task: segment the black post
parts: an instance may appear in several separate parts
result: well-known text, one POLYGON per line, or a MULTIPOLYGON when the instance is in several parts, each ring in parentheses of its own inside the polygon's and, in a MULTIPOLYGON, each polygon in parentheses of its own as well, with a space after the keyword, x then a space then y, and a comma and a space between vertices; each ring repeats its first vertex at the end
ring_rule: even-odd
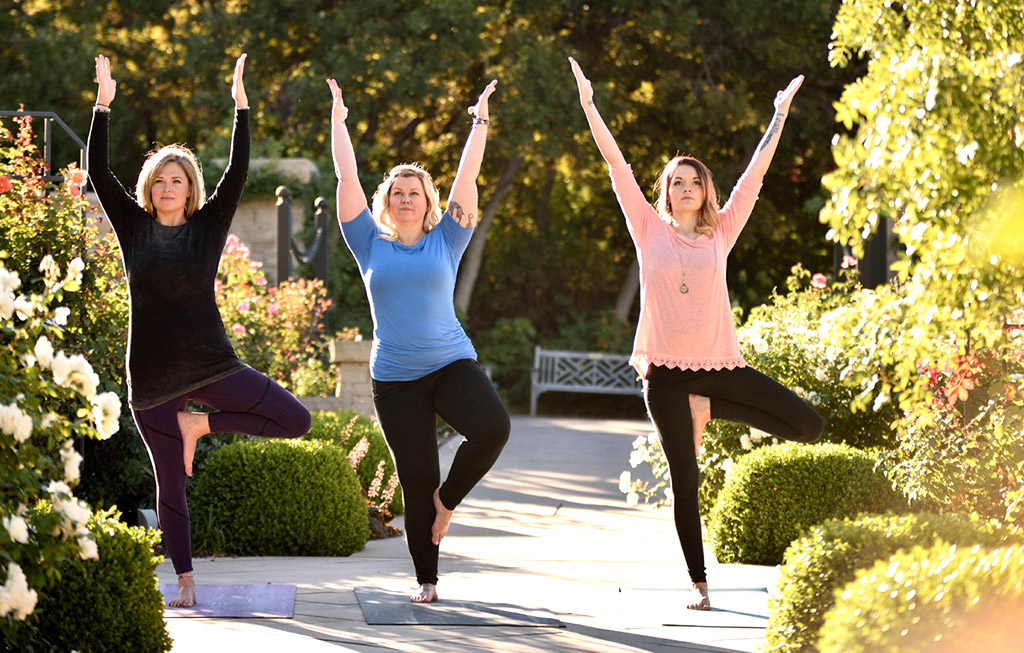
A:
POLYGON ((325 288, 327 287, 328 261, 328 248, 327 244, 329 232, 329 222, 328 201, 323 197, 317 197, 315 201, 315 216, 314 221, 315 233, 320 234, 321 238, 314 256, 313 267, 314 276, 322 280, 325 288))
POLYGON ((291 204, 292 198, 289 189, 284 186, 280 186, 276 189, 277 201, 277 282, 280 283, 291 278, 292 269, 291 264, 291 239, 292 227, 291 204))

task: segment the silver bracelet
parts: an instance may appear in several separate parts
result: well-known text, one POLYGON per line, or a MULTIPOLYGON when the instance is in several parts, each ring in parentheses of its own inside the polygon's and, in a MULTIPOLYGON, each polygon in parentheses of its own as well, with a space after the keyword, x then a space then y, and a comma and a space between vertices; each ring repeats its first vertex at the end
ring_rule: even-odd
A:
POLYGON ((472 125, 487 125, 490 123, 489 119, 480 118, 475 115, 472 120, 472 125))

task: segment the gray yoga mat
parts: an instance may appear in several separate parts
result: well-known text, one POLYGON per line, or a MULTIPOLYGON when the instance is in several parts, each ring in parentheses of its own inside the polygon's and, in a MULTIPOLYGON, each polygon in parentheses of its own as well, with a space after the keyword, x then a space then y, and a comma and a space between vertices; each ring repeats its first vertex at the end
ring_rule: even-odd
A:
POLYGON ((160 583, 159 587, 165 602, 164 618, 196 618, 207 617, 230 618, 292 618, 296 593, 296 585, 272 584, 196 585, 197 604, 189 608, 176 608, 166 607, 166 603, 177 595, 177 583, 160 583))
POLYGON ((507 604, 494 604, 474 601, 442 600, 426 605, 410 603, 408 594, 371 588, 356 588, 355 592, 367 625, 434 625, 547 627, 563 628, 564 624, 545 611, 507 604))
POLYGON ((707 628, 741 628, 762 629, 766 627, 769 616, 767 603, 769 594, 766 588, 718 589, 712 588, 710 594, 712 609, 708 611, 689 610, 684 606, 692 600, 691 589, 622 589, 622 597, 631 602, 649 604, 651 617, 665 626, 702 627, 707 628))

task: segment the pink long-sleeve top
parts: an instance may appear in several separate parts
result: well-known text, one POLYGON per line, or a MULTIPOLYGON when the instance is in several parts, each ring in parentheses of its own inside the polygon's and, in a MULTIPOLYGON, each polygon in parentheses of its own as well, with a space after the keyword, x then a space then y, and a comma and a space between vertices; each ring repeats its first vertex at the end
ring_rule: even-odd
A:
POLYGON ((645 379, 651 365, 683 369, 730 369, 746 366, 738 346, 726 281, 727 257, 748 219, 761 187, 759 180, 743 176, 737 182, 727 203, 719 210, 719 222, 712 235, 690 239, 678 234, 670 223, 660 215, 648 201, 634 177, 630 166, 609 169, 612 183, 637 251, 640 273, 640 315, 630 362, 645 379), (689 292, 683 293, 679 290, 684 282, 689 292))

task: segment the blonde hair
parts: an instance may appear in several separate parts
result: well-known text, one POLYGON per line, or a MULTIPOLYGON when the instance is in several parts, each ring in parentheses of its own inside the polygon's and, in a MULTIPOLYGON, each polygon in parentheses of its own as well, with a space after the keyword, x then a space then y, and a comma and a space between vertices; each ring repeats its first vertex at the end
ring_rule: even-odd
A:
POLYGON ((187 221, 206 201, 204 180, 200 163, 194 153, 189 149, 181 145, 168 145, 150 153, 140 171, 136 187, 136 201, 142 208, 155 217, 155 211, 152 201, 151 191, 155 180, 166 165, 172 162, 179 164, 185 172, 190 184, 189 197, 184 208, 184 213, 187 221))
POLYGON ((668 161, 654 187, 655 192, 659 194, 656 205, 657 210, 665 219, 673 220, 672 211, 669 195, 669 182, 678 165, 691 165, 697 172, 698 178, 704 191, 704 200, 699 212, 696 227, 696 231, 710 237, 717 225, 719 208, 716 190, 712 179, 710 170, 701 162, 695 158, 685 155, 677 155, 668 161))
POLYGON ((376 222, 383 227, 387 232, 380 237, 390 240, 397 240, 397 231, 389 213, 391 187, 398 178, 416 177, 420 180, 424 188, 427 204, 427 208, 423 223, 424 232, 428 232, 441 221, 441 215, 439 193, 429 173, 417 163, 397 165, 390 170, 376 190, 372 199, 372 214, 376 222))

